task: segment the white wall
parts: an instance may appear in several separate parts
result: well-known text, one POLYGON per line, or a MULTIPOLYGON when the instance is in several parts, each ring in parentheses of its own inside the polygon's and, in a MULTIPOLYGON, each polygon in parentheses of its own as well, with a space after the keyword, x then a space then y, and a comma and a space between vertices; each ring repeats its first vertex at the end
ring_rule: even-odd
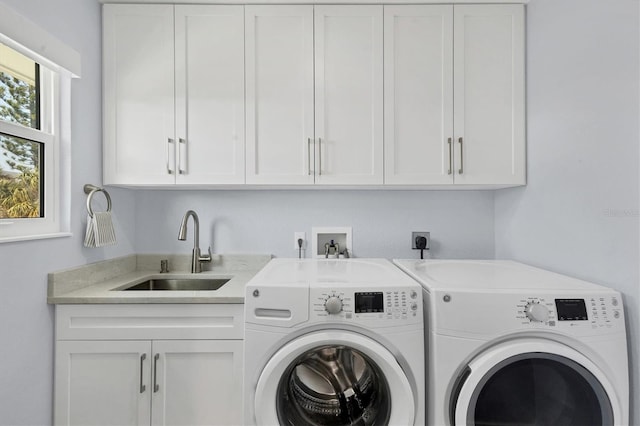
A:
POLYGON ((496 257, 515 259, 615 288, 624 294, 629 330, 629 341, 632 357, 634 424, 640 424, 639 335, 639 151, 639 26, 639 2, 635 0, 531 0, 527 9, 528 185, 522 188, 497 191, 495 197, 496 257))
POLYGON ((82 245, 86 212, 82 186, 86 183, 101 183, 101 106, 100 11, 97 1, 60 0, 50 1, 0 0, 79 52, 82 57, 83 79, 72 81, 72 186, 71 224, 73 237, 60 239, 0 244, 0 425, 46 425, 52 423, 53 333, 53 309, 46 304, 47 276, 48 272, 133 252, 134 194, 123 190, 111 190, 119 243, 116 247, 101 249, 84 249, 82 245))

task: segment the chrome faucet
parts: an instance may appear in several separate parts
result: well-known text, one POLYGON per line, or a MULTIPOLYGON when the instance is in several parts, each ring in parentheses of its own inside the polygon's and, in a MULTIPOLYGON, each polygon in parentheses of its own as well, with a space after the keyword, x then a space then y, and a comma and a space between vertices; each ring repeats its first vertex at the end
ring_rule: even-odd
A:
POLYGON ((211 247, 208 248, 208 255, 202 256, 199 246, 199 222, 198 215, 192 210, 188 210, 183 217, 180 227, 178 239, 182 241, 186 240, 187 224, 189 216, 193 217, 194 227, 194 247, 192 252, 191 267, 191 273, 198 273, 202 272, 202 262, 211 262, 212 258, 211 247))

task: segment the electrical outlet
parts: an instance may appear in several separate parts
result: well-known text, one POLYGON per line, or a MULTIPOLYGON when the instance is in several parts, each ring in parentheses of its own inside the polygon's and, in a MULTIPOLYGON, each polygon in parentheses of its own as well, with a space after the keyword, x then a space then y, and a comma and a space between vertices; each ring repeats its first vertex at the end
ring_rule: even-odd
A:
POLYGON ((411 245, 412 249, 419 249, 416 244, 416 239, 417 237, 422 236, 426 238, 426 247, 423 249, 428 250, 430 247, 430 232, 414 232, 416 231, 412 232, 412 240, 411 245))
POLYGON ((304 232, 295 232, 294 235, 294 248, 295 250, 299 250, 298 240, 302 238, 302 249, 305 250, 306 248, 306 233, 304 232))

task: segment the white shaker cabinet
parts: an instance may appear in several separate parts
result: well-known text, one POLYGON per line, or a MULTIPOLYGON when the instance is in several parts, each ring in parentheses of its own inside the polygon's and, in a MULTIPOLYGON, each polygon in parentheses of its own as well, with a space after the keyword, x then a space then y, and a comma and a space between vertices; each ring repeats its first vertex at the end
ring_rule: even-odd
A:
POLYGON ((524 5, 456 5, 454 11, 454 182, 461 184, 510 185, 525 184, 525 132, 524 5))
POLYGON ((175 182, 174 175, 167 173, 175 164, 174 79, 173 5, 114 5, 108 4, 103 6, 103 126, 104 184, 170 184, 175 182))
POLYGON ((315 116, 317 149, 316 162, 316 184, 383 184, 383 6, 342 6, 324 5, 315 7, 314 13, 315 29, 315 116))
POLYGON ((247 168, 247 183, 268 184, 295 184, 352 185, 383 183, 383 155, 382 6, 320 6, 270 5, 266 6, 246 6, 247 168))
POLYGON ((496 186, 520 185, 525 183, 524 40, 524 5, 424 5, 420 6, 385 6, 385 184, 426 185, 450 184, 496 186))
POLYGON ((55 426, 128 425, 158 426, 173 425, 198 425, 205 426, 242 424, 243 305, 186 305, 57 305, 56 310, 56 327, 54 421, 55 426))
POLYGON ((105 4, 103 8, 104 32, 103 40, 104 62, 104 183, 118 185, 208 184, 229 184, 244 183, 244 29, 243 6, 198 5, 194 6, 105 4))
POLYGON ((419 185, 430 184, 449 184, 453 182, 450 166, 450 155, 447 140, 453 137, 453 5, 418 5, 414 6, 385 6, 385 30, 384 34, 385 58, 385 184, 419 185))
POLYGON ((314 184, 314 97, 313 6, 273 5, 264 6, 248 5, 245 8, 246 54, 246 136, 247 140, 246 159, 246 183, 251 184, 314 184))

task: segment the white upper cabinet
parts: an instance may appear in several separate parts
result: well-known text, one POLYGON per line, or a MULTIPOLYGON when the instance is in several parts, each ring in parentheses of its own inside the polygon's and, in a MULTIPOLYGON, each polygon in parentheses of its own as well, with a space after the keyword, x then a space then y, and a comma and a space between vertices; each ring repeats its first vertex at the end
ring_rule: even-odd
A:
POLYGON ((454 162, 455 182, 460 184, 503 185, 525 185, 525 109, 524 40, 524 5, 456 5, 454 15, 454 127, 455 149, 454 162))
POLYGON ((242 6, 223 6, 197 5, 197 6, 175 6, 176 102, 176 140, 178 148, 176 182, 192 184, 227 184, 244 183, 244 15, 242 6))
POLYGON ((314 134, 313 19, 313 6, 297 6, 272 5, 268 6, 245 6, 246 105, 247 131, 246 181, 250 184, 313 184, 314 134))
POLYGON ((266 184, 317 184, 336 185, 383 184, 382 31, 382 6, 316 6, 270 5, 266 6, 246 6, 247 174, 247 183, 266 184))
POLYGON ((106 3, 104 10, 104 183, 129 185, 180 184, 215 184, 244 183, 244 29, 243 6, 114 5, 106 3))
POLYGON ((402 186, 492 188, 526 184, 524 4, 336 5, 166 5, 104 4, 104 184, 157 187, 178 184, 199 186, 242 185, 402 186))
POLYGON ((383 6, 315 6, 315 75, 316 183, 325 184, 383 184, 383 6))
POLYGON ((117 5, 105 4, 103 8, 103 73, 104 122, 103 127, 104 184, 168 184, 174 182, 174 176, 168 173, 169 164, 174 157, 175 144, 170 143, 175 134, 174 115, 174 69, 173 6, 163 5, 117 5))
POLYGON ((521 185, 525 183, 524 68, 524 10, 522 5, 424 5, 420 6, 385 6, 385 184, 415 185, 452 184, 495 186, 521 185))
POLYGON ((384 31, 385 67, 385 183, 411 185, 438 184, 449 184, 453 182, 448 141, 453 137, 453 5, 437 5, 429 6, 419 5, 415 6, 385 6, 385 27, 384 31))

